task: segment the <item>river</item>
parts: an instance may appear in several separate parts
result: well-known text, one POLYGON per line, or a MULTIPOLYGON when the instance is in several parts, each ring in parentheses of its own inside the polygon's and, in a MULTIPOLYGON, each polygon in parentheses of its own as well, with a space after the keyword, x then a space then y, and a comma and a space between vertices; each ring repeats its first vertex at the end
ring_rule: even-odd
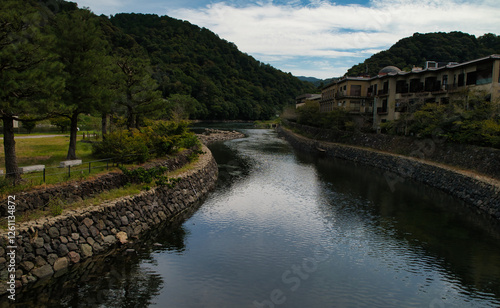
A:
POLYGON ((460 202, 434 189, 408 180, 393 191, 379 170, 345 161, 313 156, 295 151, 272 130, 242 129, 247 138, 212 144, 211 149, 219 165, 220 174, 217 188, 189 218, 174 222, 156 231, 132 251, 91 263, 86 275, 56 284, 44 294, 25 294, 21 300, 36 306, 61 307, 377 307, 500 307, 500 237, 499 226, 475 214, 460 202))

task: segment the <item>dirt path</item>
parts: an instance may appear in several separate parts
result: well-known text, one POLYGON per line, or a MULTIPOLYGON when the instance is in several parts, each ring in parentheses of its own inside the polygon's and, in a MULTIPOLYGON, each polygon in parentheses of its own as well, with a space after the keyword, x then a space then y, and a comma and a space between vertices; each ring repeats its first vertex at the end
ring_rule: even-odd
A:
MULTIPOLYGON (((31 136, 15 136, 15 139, 24 139, 39 138, 43 138, 60 137, 69 137, 69 135, 33 135, 31 136)), ((3 137, 0 137, 0 140, 3 140, 3 137)))

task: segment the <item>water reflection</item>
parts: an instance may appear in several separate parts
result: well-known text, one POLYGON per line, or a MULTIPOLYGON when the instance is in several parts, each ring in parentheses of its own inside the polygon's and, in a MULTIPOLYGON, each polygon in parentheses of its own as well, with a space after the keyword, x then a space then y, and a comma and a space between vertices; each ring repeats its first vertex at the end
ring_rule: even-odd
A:
MULTIPOLYGON (((156 262, 154 258, 155 253, 170 253, 181 254, 186 250, 185 240, 190 234, 182 224, 199 208, 196 206, 189 211, 184 212, 173 220, 160 226, 156 229, 147 233, 143 238, 125 249, 116 250, 107 256, 90 258, 85 262, 74 267, 71 272, 59 278, 46 281, 42 284, 36 285, 28 291, 21 292, 16 298, 16 307, 145 307, 154 304, 154 299, 165 286, 164 278, 154 270, 156 262)), ((11 307, 12 302, 4 298, 0 303, 0 307, 11 307)))
POLYGON ((196 212, 153 232, 135 247, 135 254, 127 252, 82 266, 82 270, 59 282, 23 297, 25 302, 53 307, 147 307, 441 307, 495 307, 500 305, 500 249, 497 225, 485 220, 449 196, 417 183, 406 181, 393 192, 379 170, 343 161, 315 157, 294 151, 272 131, 246 129, 249 138, 211 145, 211 149, 219 164, 220 180, 216 190, 196 212))
MULTIPOLYGON (((340 160, 312 157, 305 153, 295 152, 300 162, 314 164, 323 187, 320 191, 324 201, 320 208, 325 218, 330 218, 329 223, 344 222, 350 232, 355 232, 357 223, 362 224, 363 238, 371 237, 367 254, 383 260, 398 271, 406 271, 413 275, 424 275, 437 269, 441 279, 455 286, 457 292, 467 297, 482 299, 489 296, 500 298, 500 253, 498 245, 500 225, 489 218, 478 213, 458 200, 428 186, 409 180, 403 185, 398 185, 395 191, 391 190, 381 172, 377 169, 340 160), (397 258, 411 258, 397 265, 397 258)), ((423 291, 435 282, 436 277, 429 275, 421 287, 423 291)), ((369 244, 355 236, 347 241, 361 245, 369 244)))

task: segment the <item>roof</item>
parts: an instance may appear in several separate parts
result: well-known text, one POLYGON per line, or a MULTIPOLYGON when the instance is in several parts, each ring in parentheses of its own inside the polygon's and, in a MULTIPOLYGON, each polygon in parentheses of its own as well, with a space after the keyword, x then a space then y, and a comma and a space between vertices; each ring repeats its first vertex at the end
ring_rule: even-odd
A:
POLYGON ((392 74, 396 74, 400 72, 402 70, 395 66, 386 66, 379 71, 378 75, 392 74))
POLYGON ((390 76, 401 75, 414 74, 418 74, 431 71, 436 72, 434 71, 444 70, 450 68, 456 68, 462 66, 466 66, 471 64, 480 62, 485 61, 491 59, 496 60, 500 59, 500 54, 493 54, 488 56, 457 64, 453 63, 448 65, 436 68, 429 68, 421 70, 408 72, 402 71, 398 68, 394 66, 389 66, 385 67, 380 71, 378 76, 370 77, 345 77, 340 80, 334 81, 326 86, 325 85, 324 89, 339 83, 345 80, 349 80, 370 81, 375 79, 384 78, 390 76))

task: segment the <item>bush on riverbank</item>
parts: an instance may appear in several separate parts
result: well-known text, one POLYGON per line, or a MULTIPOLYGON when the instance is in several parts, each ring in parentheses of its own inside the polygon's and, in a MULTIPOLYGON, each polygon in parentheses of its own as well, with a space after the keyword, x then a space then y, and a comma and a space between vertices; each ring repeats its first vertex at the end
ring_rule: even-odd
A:
POLYGON ((142 163, 146 161, 154 156, 161 157, 172 154, 183 148, 190 148, 201 145, 194 133, 189 131, 189 122, 183 121, 179 122, 167 121, 158 121, 152 122, 147 126, 140 129, 129 130, 121 130, 108 134, 102 142, 93 144, 92 154, 99 158, 112 158, 120 162, 132 162, 136 161, 142 163))
POLYGON ((307 125, 327 129, 332 129, 342 131, 346 130, 351 131, 356 129, 355 123, 352 119, 348 112, 340 108, 335 109, 329 112, 320 112, 319 103, 317 102, 306 102, 305 105, 295 109, 288 109, 286 113, 283 113, 282 117, 288 120, 296 122, 303 125, 307 125))
POLYGON ((470 144, 491 147, 500 148, 500 103, 489 100, 482 92, 467 92, 460 97, 452 100, 447 104, 428 103, 418 107, 416 111, 412 113, 403 113, 400 119, 382 124, 382 129, 390 134, 417 136, 419 138, 442 138, 446 139, 450 142, 462 144, 470 144))

